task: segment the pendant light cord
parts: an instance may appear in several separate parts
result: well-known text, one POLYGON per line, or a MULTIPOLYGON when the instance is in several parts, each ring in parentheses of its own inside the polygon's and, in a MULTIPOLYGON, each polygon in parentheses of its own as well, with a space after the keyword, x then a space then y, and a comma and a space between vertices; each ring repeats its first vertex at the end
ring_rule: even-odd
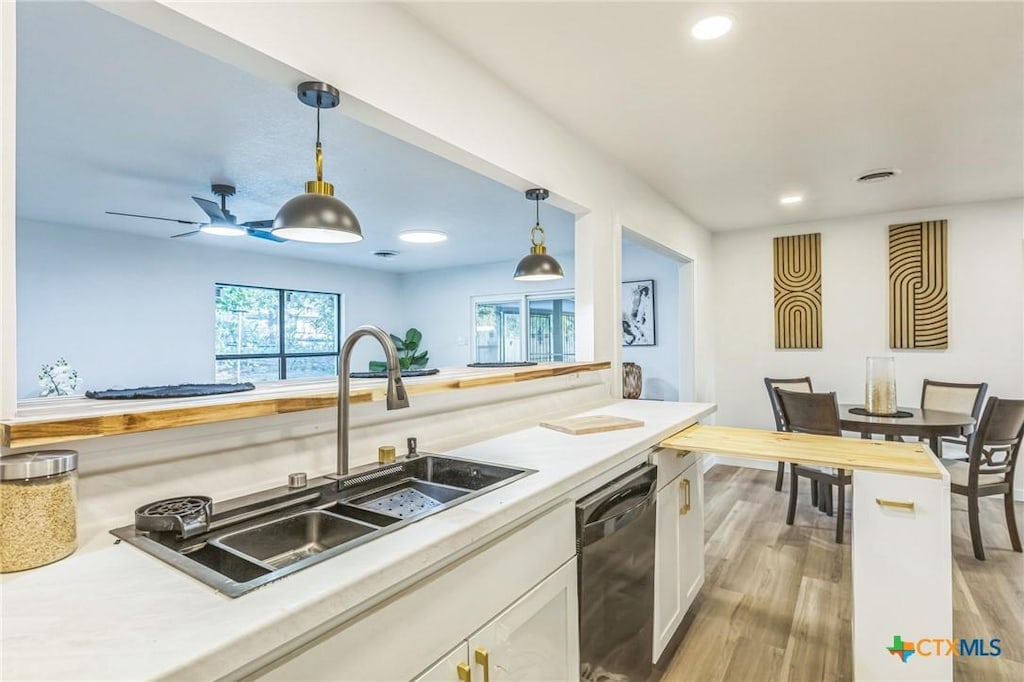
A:
POLYGON ((323 159, 322 148, 320 139, 321 117, 321 99, 319 93, 317 96, 317 121, 316 144, 316 163, 317 181, 322 183, 323 177, 323 159))
POLYGON ((540 201, 539 199, 535 199, 536 215, 535 225, 539 226, 539 205, 540 201))

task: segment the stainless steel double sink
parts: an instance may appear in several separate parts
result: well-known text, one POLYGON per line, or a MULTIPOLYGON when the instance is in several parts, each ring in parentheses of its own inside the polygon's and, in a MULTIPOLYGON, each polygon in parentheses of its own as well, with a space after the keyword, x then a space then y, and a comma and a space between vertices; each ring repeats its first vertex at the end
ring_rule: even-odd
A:
POLYGON ((260 586, 330 558, 424 518, 484 494, 526 476, 535 471, 439 455, 423 454, 387 465, 363 467, 343 479, 316 478, 299 488, 281 487, 214 505, 201 534, 184 534, 173 530, 142 530, 135 525, 114 529, 111 533, 233 598, 260 586))

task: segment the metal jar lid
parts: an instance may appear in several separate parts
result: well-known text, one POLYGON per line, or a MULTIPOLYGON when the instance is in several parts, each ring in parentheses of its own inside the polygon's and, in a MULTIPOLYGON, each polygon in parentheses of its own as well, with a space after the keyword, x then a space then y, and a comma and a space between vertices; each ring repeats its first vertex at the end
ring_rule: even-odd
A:
POLYGON ((9 455, 0 457, 0 480, 20 480, 51 476, 73 471, 77 468, 78 452, 70 450, 47 450, 9 455))

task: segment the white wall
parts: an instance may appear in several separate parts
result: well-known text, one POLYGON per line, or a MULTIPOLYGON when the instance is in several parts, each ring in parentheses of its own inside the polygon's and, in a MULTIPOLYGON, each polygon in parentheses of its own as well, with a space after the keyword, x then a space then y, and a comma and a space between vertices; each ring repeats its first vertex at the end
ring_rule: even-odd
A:
POLYGON ((17 409, 16 383, 17 371, 16 326, 15 240, 16 102, 16 3, 3 1, 0 5, 0 417, 12 416, 17 409))
MULTIPOLYGON (((342 293, 345 330, 364 324, 375 324, 391 330, 402 324, 398 274, 271 256, 201 244, 203 236, 185 240, 154 239, 120 233, 19 221, 17 233, 18 393, 21 398, 38 395, 37 375, 40 365, 64 356, 83 378, 80 390, 214 380, 214 284, 219 282, 342 293)), ((365 369, 367 361, 384 357, 370 340, 357 345, 352 361, 353 369, 365 369)))
POLYGON ((590 339, 578 335, 580 357, 618 360, 619 245, 622 225, 694 260, 696 397, 704 401, 713 398, 710 234, 615 161, 605 156, 423 26, 398 6, 381 3, 244 3, 244 12, 231 2, 188 3, 164 2, 171 10, 149 3, 117 3, 104 6, 159 32, 267 77, 291 78, 281 64, 335 84, 345 95, 343 106, 350 115, 512 185, 550 187, 554 205, 585 207, 576 224, 576 261, 577 327, 594 330, 590 339))
POLYGON ((1009 398, 1024 398, 1024 327, 1020 311, 1024 305, 1024 201, 1018 199, 943 207, 717 234, 714 239, 715 269, 714 292, 717 350, 715 366, 719 424, 774 428, 762 378, 811 375, 816 390, 836 391, 841 402, 863 402, 866 355, 893 355, 896 359, 897 389, 899 404, 918 405, 923 378, 957 381, 988 381, 990 395, 1009 398), (888 347, 888 226, 895 223, 934 219, 948 219, 949 349, 941 351, 891 351, 888 347), (822 232, 823 350, 774 350, 772 240, 774 236, 822 232))
POLYGON ((474 325, 471 301, 471 297, 510 294, 517 295, 572 290, 574 278, 573 254, 553 254, 562 266, 566 276, 561 280, 546 282, 519 282, 512 278, 516 266, 515 262, 489 264, 405 274, 401 275, 402 329, 413 326, 423 332, 423 347, 430 352, 430 367, 461 366, 471 362, 474 325))
MULTIPOLYGON (((683 322, 680 301, 680 263, 664 255, 638 244, 632 243, 624 239, 622 254, 622 281, 653 279, 655 296, 656 346, 622 347, 622 361, 634 362, 641 366, 643 378, 643 399, 680 400, 681 335, 683 322)), ((622 301, 622 305, 628 305, 629 301, 622 301)))

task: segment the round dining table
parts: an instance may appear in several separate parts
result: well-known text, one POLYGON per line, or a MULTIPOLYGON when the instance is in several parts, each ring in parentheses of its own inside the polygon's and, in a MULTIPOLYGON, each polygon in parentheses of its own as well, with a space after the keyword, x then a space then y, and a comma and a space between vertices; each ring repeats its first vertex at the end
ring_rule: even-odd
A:
POLYGON ((859 432, 862 438, 871 438, 874 434, 883 435, 886 440, 898 440, 902 437, 919 437, 927 440, 935 456, 942 458, 941 446, 943 437, 960 437, 970 435, 975 429, 975 419, 969 414, 899 406, 898 410, 910 416, 886 417, 861 414, 850 411, 855 408, 863 409, 863 405, 853 404, 842 404, 839 409, 842 430, 859 432))

